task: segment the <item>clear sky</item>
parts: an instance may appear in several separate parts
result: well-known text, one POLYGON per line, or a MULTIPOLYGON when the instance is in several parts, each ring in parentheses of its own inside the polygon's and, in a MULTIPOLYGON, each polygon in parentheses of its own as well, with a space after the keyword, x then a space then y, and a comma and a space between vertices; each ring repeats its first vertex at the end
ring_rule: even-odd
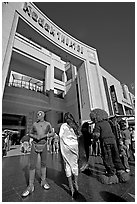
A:
POLYGON ((34 2, 41 11, 47 16, 56 24, 60 27, 65 31, 77 39, 90 46, 95 48, 98 53, 99 62, 102 67, 116 78, 122 83, 127 84, 131 92, 134 93, 134 89, 132 89, 130 85, 135 84, 135 2, 38 2, 34 2))

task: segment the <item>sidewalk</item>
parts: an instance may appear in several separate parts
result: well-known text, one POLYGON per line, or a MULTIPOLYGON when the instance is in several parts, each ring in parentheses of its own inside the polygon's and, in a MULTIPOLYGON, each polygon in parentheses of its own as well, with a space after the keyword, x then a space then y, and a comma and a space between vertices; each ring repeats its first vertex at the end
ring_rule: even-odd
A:
POLYGON ((13 152, 9 152, 9 156, 4 157, 2 161, 2 201, 5 202, 75 202, 133 202, 135 201, 134 197, 135 193, 135 164, 133 163, 130 164, 131 170, 131 177, 129 183, 122 183, 111 185, 107 185, 103 184, 98 181, 97 177, 105 171, 103 164, 102 166, 102 161, 100 157, 94 157, 90 156, 90 160, 89 162, 90 166, 89 170, 83 173, 79 173, 79 193, 77 197, 73 201, 69 192, 68 182, 66 178, 60 153, 58 154, 52 154, 48 153, 47 172, 47 180, 51 188, 47 191, 41 188, 40 183, 40 164, 38 161, 36 168, 35 191, 31 195, 26 198, 22 198, 21 195, 25 189, 28 183, 29 173, 29 154, 23 155, 19 151, 19 146, 10 150, 13 152))

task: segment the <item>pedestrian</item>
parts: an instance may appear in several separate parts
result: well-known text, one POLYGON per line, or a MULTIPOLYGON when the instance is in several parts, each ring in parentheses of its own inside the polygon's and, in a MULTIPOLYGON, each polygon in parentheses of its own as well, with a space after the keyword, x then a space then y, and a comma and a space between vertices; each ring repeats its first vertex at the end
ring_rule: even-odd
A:
POLYGON ((58 154, 59 150, 59 137, 56 132, 55 134, 54 132, 53 145, 53 152, 58 154))
POLYGON ((125 168, 126 168, 126 172, 129 173, 130 171, 130 167, 128 161, 129 156, 129 152, 127 147, 124 143, 123 139, 121 138, 119 146, 119 151, 121 159, 125 168))
POLYGON ((21 141, 21 145, 20 149, 22 153, 27 153, 29 150, 29 144, 30 138, 28 132, 26 135, 21 138, 20 143, 21 141))
POLYGON ((53 138, 52 137, 48 137, 50 138, 47 138, 47 151, 51 153, 52 153, 52 142, 53 138))
POLYGON ((133 156, 134 160, 135 158, 135 128, 134 127, 130 127, 129 129, 131 137, 131 149, 133 156))
POLYGON ((66 176, 68 179, 69 185, 71 192, 72 198, 76 189, 77 192, 78 190, 78 141, 79 133, 78 126, 73 117, 68 111, 64 116, 64 123, 61 125, 59 133, 60 141, 60 145, 61 153, 63 158, 65 171, 66 172, 66 176), (74 187, 73 184, 73 179, 74 181, 74 187))
POLYGON ((90 115, 91 121, 95 123, 95 126, 93 132, 93 138, 96 140, 100 139, 100 144, 103 162, 107 172, 107 177, 102 177, 106 179, 106 180, 102 181, 107 184, 118 183, 118 177, 120 182, 126 182, 129 178, 126 173, 123 165, 120 158, 119 151, 117 145, 115 136, 112 131, 110 124, 108 120, 108 116, 107 112, 101 109, 95 109, 91 111, 90 115))
POLYGON ((80 167, 81 172, 85 170, 88 166, 89 155, 89 151, 91 144, 91 134, 89 130, 89 124, 90 123, 87 122, 83 123, 83 124, 81 128, 82 135, 83 137, 84 145, 86 156, 86 162, 84 162, 81 168, 80 167))
POLYGON ((131 140, 131 134, 127 126, 125 125, 127 124, 123 124, 121 127, 121 131, 122 137, 126 146, 127 146, 128 150, 130 150, 131 140))
POLYGON ((41 161, 41 185, 44 189, 48 190, 50 187, 46 180, 46 168, 47 150, 47 138, 49 137, 53 137, 54 134, 50 123, 44 120, 44 115, 45 115, 43 111, 38 111, 37 116, 37 121, 35 122, 34 123, 31 130, 29 134, 30 138, 33 138, 31 150, 30 155, 30 163, 29 180, 29 184, 27 188, 22 194, 23 198, 27 196, 34 191, 34 185, 35 173, 35 169, 37 161, 38 155, 40 155, 41 161))

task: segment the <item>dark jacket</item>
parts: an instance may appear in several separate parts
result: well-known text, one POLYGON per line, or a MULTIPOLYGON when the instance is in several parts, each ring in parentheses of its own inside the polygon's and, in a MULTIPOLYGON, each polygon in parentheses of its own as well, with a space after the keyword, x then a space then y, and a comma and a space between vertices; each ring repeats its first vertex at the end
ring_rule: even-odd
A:
POLYGON ((104 142, 106 144, 114 144, 116 141, 115 135, 113 134, 112 129, 108 121, 106 120, 102 120, 104 121, 97 122, 95 125, 95 127, 93 131, 93 137, 94 135, 98 135, 98 136, 101 142, 104 142))

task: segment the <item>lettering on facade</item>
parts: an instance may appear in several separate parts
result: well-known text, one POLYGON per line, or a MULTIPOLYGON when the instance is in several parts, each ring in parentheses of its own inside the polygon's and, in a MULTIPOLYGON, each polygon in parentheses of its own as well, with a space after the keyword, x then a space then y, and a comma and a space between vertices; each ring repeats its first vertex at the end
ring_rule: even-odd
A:
POLYGON ((83 54, 83 47, 82 47, 78 44, 73 41, 69 38, 64 35, 60 32, 55 29, 55 27, 54 27, 48 22, 43 18, 39 17, 37 13, 33 11, 32 7, 26 2, 24 4, 23 11, 28 14, 29 18, 30 17, 42 27, 46 31, 60 42, 68 47, 74 49, 72 50, 79 52, 77 53, 83 54))

